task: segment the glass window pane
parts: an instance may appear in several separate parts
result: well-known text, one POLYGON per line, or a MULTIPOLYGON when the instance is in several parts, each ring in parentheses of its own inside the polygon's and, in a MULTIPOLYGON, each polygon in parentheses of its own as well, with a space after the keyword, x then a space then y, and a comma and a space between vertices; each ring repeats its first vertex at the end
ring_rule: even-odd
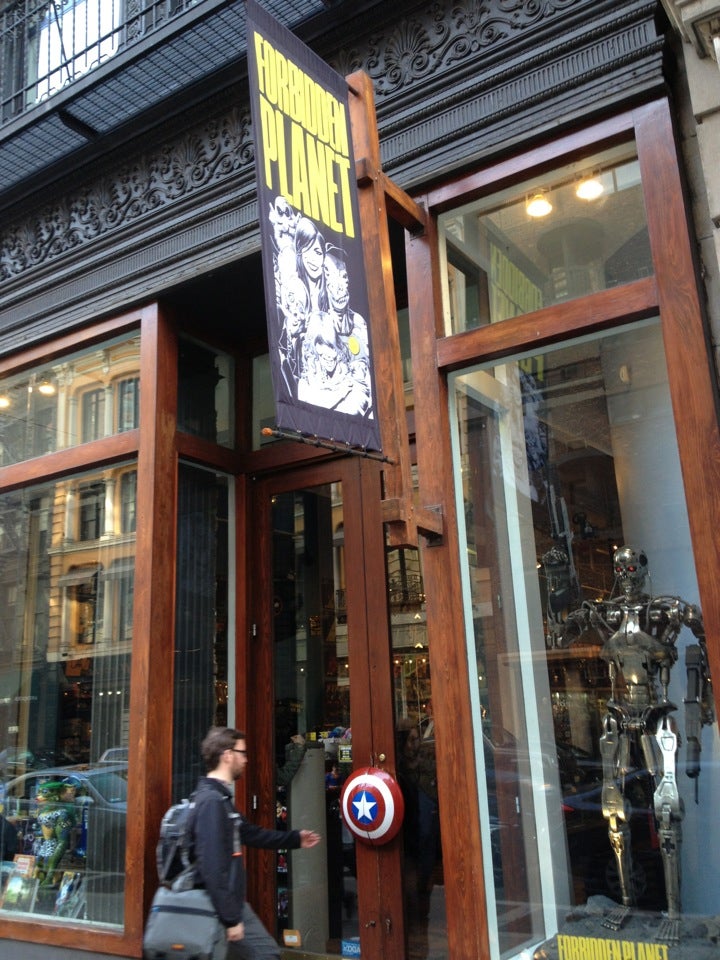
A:
POLYGON ((181 336, 179 341, 178 372, 178 429, 223 446, 232 446, 234 442, 234 363, 230 356, 193 340, 181 336))
POLYGON ((444 302, 447 334, 453 333, 500 321, 650 275, 652 264, 638 164, 633 145, 626 145, 568 165, 443 215, 438 219, 444 264, 444 302))
POLYGON ((647 940, 631 927, 644 914, 716 915, 720 837, 705 829, 718 785, 718 728, 702 730, 711 720, 709 687, 704 682, 705 647, 660 325, 651 321, 453 375, 457 499, 462 532, 465 603, 471 659, 478 665, 472 695, 483 736, 477 750, 490 917, 497 936, 497 956, 510 956, 561 931, 588 938, 603 919, 621 920, 625 939, 647 940), (696 696, 687 697, 687 667, 697 671, 696 696), (697 778, 696 749, 701 743, 701 776, 697 778))
MULTIPOLYGON (((128 382, 137 381, 139 366, 139 335, 106 343, 0 380, 0 466, 5 466, 79 444, 109 436, 119 430, 130 429, 127 418, 128 402, 125 394, 128 382)), ((136 387, 133 426, 137 426, 138 396, 136 387)))
POLYGON ((429 956, 440 959, 448 956, 446 909, 437 784, 435 736, 425 599, 420 552, 411 548, 394 548, 387 551, 388 597, 391 622, 396 739, 396 769, 405 804, 403 827, 403 888, 408 960, 422 960, 429 956))
POLYGON ((350 719, 352 665, 349 659, 342 487, 338 482, 279 494, 272 497, 272 561, 276 808, 278 829, 305 828, 317 830, 326 841, 314 857, 288 850, 278 851, 276 863, 277 931, 280 940, 284 930, 299 930, 307 955, 335 956, 359 937, 355 840, 342 818, 340 801, 342 786, 352 770, 352 738, 350 719))
POLYGON ((225 726, 228 722, 229 679, 232 675, 230 659, 234 646, 230 641, 229 590, 231 542, 229 519, 231 481, 226 477, 210 470, 181 463, 179 467, 177 534, 177 560, 173 736, 173 802, 191 794, 203 770, 198 750, 188 750, 188 744, 199 744, 211 725, 225 726))
POLYGON ((89 475, 77 476, 0 495, 0 806, 9 828, 3 831, 2 869, 6 888, 0 914, 63 918, 68 920, 123 924, 123 916, 130 666, 135 537, 120 536, 119 477, 128 467, 120 465, 89 475))
POLYGON ((252 419, 253 428, 252 449, 256 450, 267 443, 276 442, 275 438, 268 436, 263 436, 261 431, 266 428, 273 429, 277 427, 277 422, 270 370, 270 358, 268 353, 253 358, 252 371, 253 382, 252 386, 253 392, 252 419))

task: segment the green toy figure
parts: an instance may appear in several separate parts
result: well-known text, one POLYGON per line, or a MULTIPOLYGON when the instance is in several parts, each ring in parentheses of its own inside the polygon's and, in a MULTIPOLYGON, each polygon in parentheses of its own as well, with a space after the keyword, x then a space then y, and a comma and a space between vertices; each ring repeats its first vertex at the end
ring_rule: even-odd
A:
POLYGON ((56 871, 62 858, 69 848, 72 830, 76 823, 74 802, 76 790, 75 784, 70 781, 50 781, 41 785, 38 790, 37 799, 40 807, 37 819, 37 825, 40 832, 34 843, 33 852, 37 858, 36 870, 42 886, 52 886, 56 881, 56 871))

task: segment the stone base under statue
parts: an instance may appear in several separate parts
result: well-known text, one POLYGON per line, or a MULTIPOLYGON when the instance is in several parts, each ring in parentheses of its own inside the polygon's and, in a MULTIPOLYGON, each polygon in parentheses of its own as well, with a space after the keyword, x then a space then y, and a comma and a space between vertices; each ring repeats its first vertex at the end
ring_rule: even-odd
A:
POLYGON ((604 896, 593 896, 585 905, 575 908, 565 919, 558 934, 533 951, 533 960, 720 960, 720 916, 708 917, 689 917, 670 922, 664 914, 625 908, 604 896))

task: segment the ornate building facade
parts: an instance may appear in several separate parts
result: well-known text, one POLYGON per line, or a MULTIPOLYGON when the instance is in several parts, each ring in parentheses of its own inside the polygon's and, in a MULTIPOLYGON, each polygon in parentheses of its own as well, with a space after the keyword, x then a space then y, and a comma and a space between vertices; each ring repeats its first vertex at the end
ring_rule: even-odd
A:
POLYGON ((524 960, 625 950, 624 956, 715 957, 720 832, 713 819, 720 751, 709 676, 720 674, 720 629, 717 369, 711 334, 718 330, 715 126, 719 85, 713 9, 643 0, 360 0, 265 0, 261 4, 349 82, 359 191, 374 198, 362 230, 379 295, 367 319, 375 338, 385 460, 315 437, 288 438, 275 431, 246 52, 243 0, 5 0, 0 5, 0 742, 3 831, 0 942, 16 958, 141 957, 143 924, 156 885, 155 842, 164 809, 191 791, 201 770, 198 745, 210 725, 245 730, 252 756, 237 802, 258 824, 314 828, 324 837, 319 851, 248 853, 249 898, 285 954, 415 960, 524 960), (342 789, 367 766, 394 778, 404 796, 403 828, 387 843, 362 842, 347 828, 342 789), (645 558, 637 594, 624 588, 623 545, 645 558), (377 149, 357 118, 361 100, 378 131, 377 149))

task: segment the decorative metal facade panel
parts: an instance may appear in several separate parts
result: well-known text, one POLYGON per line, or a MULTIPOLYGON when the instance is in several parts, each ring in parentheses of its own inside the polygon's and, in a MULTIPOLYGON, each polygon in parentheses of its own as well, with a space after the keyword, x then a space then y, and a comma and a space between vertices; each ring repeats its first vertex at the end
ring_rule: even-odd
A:
MULTIPOLYGON (((565 122, 660 85, 662 40, 654 30, 655 3, 634 0, 620 5, 612 0, 435 0, 431 3, 382 5, 364 37, 349 20, 340 31, 326 37, 320 53, 343 75, 363 68, 373 78, 384 168, 405 188, 469 162, 478 162, 548 125, 558 128, 565 122)), ((19 329, 23 323, 42 323, 53 306, 52 280, 55 263, 63 262, 63 286, 55 302, 63 326, 83 319, 96 289, 99 301, 107 303, 111 282, 115 294, 133 278, 122 276, 123 253, 127 252, 127 270, 137 272, 139 255, 146 278, 155 276, 158 293, 171 282, 173 255, 180 266, 198 258, 211 259, 214 247, 229 259, 228 236, 209 236, 207 224, 234 208, 235 252, 257 243, 253 141, 245 86, 205 104, 202 112, 188 113, 184 129, 157 128, 162 135, 129 159, 113 157, 95 165, 96 178, 59 184, 55 196, 39 198, 19 216, 5 218, 0 235, 0 330, 19 329), (176 234, 175 253, 157 241, 172 231, 176 234), (77 289, 77 307, 72 307, 72 289, 77 289), (86 277, 91 250, 93 275, 86 277), (106 278, 97 264, 104 259, 106 278)), ((0 352, 12 349, 12 336, 0 341, 0 352)))

